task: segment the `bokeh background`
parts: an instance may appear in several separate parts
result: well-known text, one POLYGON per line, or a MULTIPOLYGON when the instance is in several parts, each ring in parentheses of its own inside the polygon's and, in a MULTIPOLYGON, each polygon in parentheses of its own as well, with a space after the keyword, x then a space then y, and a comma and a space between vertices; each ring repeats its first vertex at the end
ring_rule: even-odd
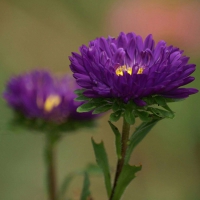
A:
MULTIPOLYGON (((35 68, 50 70, 57 74, 70 73, 68 57, 72 51, 78 51, 80 44, 87 44, 91 40, 99 36, 116 36, 122 31, 126 32, 133 31, 144 37, 150 33, 154 34, 154 38, 157 42, 162 39, 185 50, 185 54, 191 57, 191 63, 197 63, 197 69, 194 75, 197 79, 189 86, 199 88, 200 82, 199 74, 200 56, 200 0, 195 0, 126 0, 122 1, 116 0, 32 0, 0 0, 0 92, 2 93, 9 77, 35 68)), ((165 120, 159 123, 136 149, 132 156, 131 164, 143 164, 143 170, 137 174, 137 178, 132 183, 125 192, 124 199, 147 200, 200 200, 200 111, 200 95, 196 94, 188 99, 172 105, 172 109, 177 113, 173 120, 165 120)), ((44 136, 24 131, 20 132, 12 132, 7 129, 8 122, 11 118, 11 112, 1 97, 0 105, 0 200, 39 200, 46 199, 46 195, 44 183, 44 169, 43 156, 44 136)), ((91 130, 86 129, 66 136, 61 142, 57 149, 58 182, 60 183, 65 175, 74 170, 82 168, 87 164, 95 161, 90 140, 92 135, 96 141, 104 140, 113 170, 117 159, 114 154, 114 137, 107 123, 108 114, 98 120, 98 127, 91 130)), ((95 200, 106 200, 106 194, 103 183, 103 178, 95 175, 91 180, 91 189, 95 200)), ((75 199, 79 199, 82 183, 82 177, 77 177, 71 184, 69 195, 75 199)))

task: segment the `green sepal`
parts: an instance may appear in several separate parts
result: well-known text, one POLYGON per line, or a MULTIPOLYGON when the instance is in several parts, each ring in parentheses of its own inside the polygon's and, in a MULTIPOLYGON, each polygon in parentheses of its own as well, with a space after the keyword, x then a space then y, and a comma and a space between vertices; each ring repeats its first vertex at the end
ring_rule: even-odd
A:
POLYGON ((172 118, 170 119, 174 118, 174 113, 169 111, 164 110, 157 108, 148 107, 147 110, 151 112, 155 115, 162 118, 172 118))
POLYGON ((125 105, 125 110, 124 115, 125 119, 128 124, 133 125, 135 122, 135 116, 134 111, 136 110, 136 106, 134 102, 131 100, 125 105))
POLYGON ((115 101, 114 102, 112 106, 113 113, 114 112, 115 112, 121 109, 119 104, 117 100, 115 101))
POLYGON ((81 113, 84 112, 88 112, 92 110, 96 107, 95 103, 93 101, 89 101, 89 102, 83 104, 77 108, 77 112, 81 113))
POLYGON ((167 110, 173 114, 174 113, 169 107, 167 104, 167 99, 161 96, 157 96, 154 98, 155 100, 158 104, 159 105, 163 107, 163 108, 167 110))
POLYGON ((137 109, 136 113, 141 120, 145 122, 152 120, 151 119, 151 118, 148 112, 144 111, 138 111, 137 109))
POLYGON ((132 153, 134 149, 150 131, 161 119, 151 119, 153 120, 149 122, 145 122, 141 123, 141 125, 137 128, 136 129, 132 135, 131 136, 129 140, 129 144, 127 150, 125 159, 125 163, 126 165, 129 161, 132 153))
POLYGON ((87 101, 87 102, 78 107, 77 110, 79 112, 88 112, 95 109, 96 110, 92 113, 94 114, 98 114, 104 112, 105 112, 111 109, 114 101, 114 99, 110 98, 94 98, 90 99, 92 98, 84 99, 88 97, 85 97, 81 95, 80 96, 75 99, 81 100, 82 99, 83 99, 87 101))
POLYGON ((115 135, 115 140, 116 152, 119 160, 120 158, 121 160, 121 135, 117 127, 109 121, 108 122, 111 128, 115 135))
POLYGON ((92 142, 95 155, 96 159, 96 161, 98 165, 102 170, 103 171, 105 184, 108 197, 110 196, 111 192, 111 187, 112 189, 111 182, 110 170, 109 165, 107 155, 103 142, 99 143, 100 144, 95 143, 95 142, 92 138, 92 142))
POLYGON ((122 114, 122 110, 119 110, 115 112, 110 114, 110 121, 111 121, 115 122, 119 120, 122 114))
POLYGON ((165 106, 166 104, 165 98, 161 96, 155 96, 154 99, 157 104, 161 106, 165 106))
POLYGON ((84 94, 82 93, 86 90, 84 89, 78 89, 73 92, 78 95, 78 96, 84 94))
POLYGON ((143 99, 147 104, 148 105, 152 105, 156 103, 153 97, 151 96, 147 97, 144 97, 143 99))
POLYGON ((133 110, 127 109, 126 108, 124 115, 125 119, 128 124, 133 125, 135 122, 135 118, 133 110))
POLYGON ((131 166, 127 164, 128 165, 124 165, 121 173, 118 180, 115 191, 114 195, 112 199, 113 200, 117 200, 121 199, 121 197, 124 192, 126 188, 132 180, 136 177, 135 174, 137 172, 141 170, 142 168, 142 166, 131 166))
POLYGON ((110 104, 107 104, 100 106, 96 108, 95 109, 93 112, 93 114, 97 114, 105 112, 111 109, 112 107, 112 105, 110 104))
POLYGON ((114 113, 115 112, 119 110, 122 110, 124 107, 124 105, 122 101, 118 99, 115 99, 112 105, 112 109, 114 113))
POLYGON ((89 177, 87 173, 85 173, 84 176, 83 187, 81 195, 80 200, 85 200, 89 199, 89 198, 91 194, 89 189, 90 185, 89 177))
POLYGON ((182 101, 185 99, 177 99, 167 98, 162 96, 156 95, 158 96, 152 96, 144 97, 143 100, 147 103, 148 107, 150 105, 156 104, 162 106, 162 105, 166 105, 168 103, 182 101))
POLYGON ((114 100, 115 99, 107 98, 93 98, 92 100, 96 105, 100 106, 108 103, 112 103, 114 100))
POLYGON ((77 101, 89 101, 91 99, 85 96, 81 95, 79 96, 73 100, 77 101))
POLYGON ((77 97, 73 100, 78 101, 87 101, 91 100, 91 98, 84 96, 83 91, 84 93, 85 89, 77 89, 79 90, 75 90, 74 93, 79 97, 77 97))
POLYGON ((173 114, 174 114, 174 113, 166 103, 163 107, 162 105, 163 108, 167 110, 173 114))
POLYGON ((181 99, 175 99, 169 98, 165 98, 166 102, 169 103, 173 102, 177 102, 185 100, 185 98, 181 99))

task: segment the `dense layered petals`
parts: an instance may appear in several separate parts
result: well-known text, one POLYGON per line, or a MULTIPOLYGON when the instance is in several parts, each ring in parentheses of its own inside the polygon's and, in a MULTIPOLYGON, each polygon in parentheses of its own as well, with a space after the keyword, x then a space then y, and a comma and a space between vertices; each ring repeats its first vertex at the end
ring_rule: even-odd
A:
POLYGON ((72 53, 70 67, 79 86, 85 89, 85 96, 93 98, 99 97, 120 98, 126 103, 131 99, 139 105, 141 106, 146 104, 142 100, 142 98, 152 95, 159 95, 172 98, 185 98, 199 91, 197 89, 185 88, 179 88, 193 81, 195 79, 190 76, 195 70, 195 64, 188 64, 189 58, 183 55, 184 52, 175 47, 169 46, 163 41, 159 41, 156 45, 151 35, 147 36, 144 40, 139 36, 134 33, 121 33, 117 38, 107 37, 109 38, 98 38, 90 42, 88 47, 84 45, 80 47, 80 54, 76 53, 72 53))
POLYGON ((6 89, 4 93, 4 97, 8 103, 14 110, 18 111, 24 115, 29 118, 41 118, 50 121, 60 122, 68 120, 68 119, 79 120, 83 119, 86 120, 96 117, 90 113, 77 113, 76 111, 77 107, 82 103, 78 102, 75 102, 74 99, 76 96, 73 91, 80 88, 73 79, 72 77, 66 76, 60 79, 53 77, 49 72, 45 71, 33 71, 29 73, 24 74, 11 78, 7 84, 6 89))

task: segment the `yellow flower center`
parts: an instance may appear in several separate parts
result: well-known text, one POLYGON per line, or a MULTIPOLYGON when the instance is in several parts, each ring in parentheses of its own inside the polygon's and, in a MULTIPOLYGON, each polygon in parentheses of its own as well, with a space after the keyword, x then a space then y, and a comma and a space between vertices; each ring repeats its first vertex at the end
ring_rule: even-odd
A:
MULTIPOLYGON (((123 76, 125 71, 129 74, 132 75, 132 67, 128 67, 125 65, 121 66, 119 66, 116 70, 116 72, 115 70, 116 75, 121 76, 123 76)), ((142 74, 144 70, 144 68, 142 67, 140 67, 137 72, 137 74, 142 74)))
POLYGON ((132 72, 132 68, 130 67, 128 67, 125 65, 121 66, 120 66, 115 70, 117 71, 115 71, 118 76, 122 76, 125 74, 123 74, 125 70, 128 74, 130 74, 131 76, 132 72))
POLYGON ((57 107, 61 102, 61 100, 60 96, 56 95, 50 95, 46 100, 44 104, 44 110, 47 112, 51 112, 53 108, 57 107))

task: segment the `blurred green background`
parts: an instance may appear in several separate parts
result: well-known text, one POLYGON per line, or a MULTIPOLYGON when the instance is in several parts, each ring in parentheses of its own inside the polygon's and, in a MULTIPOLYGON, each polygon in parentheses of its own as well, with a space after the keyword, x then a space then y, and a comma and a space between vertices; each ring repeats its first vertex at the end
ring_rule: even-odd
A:
MULTIPOLYGON (((121 1, 107 0, 33 0, 0 0, 0 91, 3 92, 5 84, 9 77, 35 68, 43 68, 48 69, 58 74, 65 73, 70 73, 68 57, 72 51, 78 51, 80 44, 87 44, 91 40, 99 36, 117 36, 120 31, 133 31, 143 36, 143 37, 152 32, 156 41, 162 39, 185 50, 185 54, 191 57, 191 63, 197 63, 197 69, 194 74, 196 81, 189 86, 199 88, 200 81, 198 77, 200 60, 199 54, 200 48, 200 11, 200 1, 170 0, 166 1, 150 0, 121 1)), ((200 95, 196 94, 185 101, 173 104, 172 108, 176 113, 174 120, 165 120, 159 123, 136 149, 132 157, 131 164, 142 164, 143 168, 125 192, 124 199, 147 200, 200 200, 200 107, 200 95)), ((4 100, 0 98, 0 200, 39 200, 46 199, 46 195, 44 183, 44 169, 43 156, 44 136, 27 132, 15 133, 7 130, 7 123, 11 117, 11 113, 4 100)), ((98 120, 98 127, 92 130, 85 129, 76 133, 67 135, 61 142, 57 150, 58 182, 61 182, 65 174, 74 170, 82 168, 89 162, 95 162, 90 139, 92 135, 96 141, 104 140, 113 170, 116 163, 116 158, 114 154, 114 137, 107 123, 109 114, 98 120)), ((95 200, 105 200, 106 196, 102 177, 92 177, 91 189, 95 200)), ((78 177, 72 183, 69 194, 75 199, 79 199, 83 179, 78 177)))

